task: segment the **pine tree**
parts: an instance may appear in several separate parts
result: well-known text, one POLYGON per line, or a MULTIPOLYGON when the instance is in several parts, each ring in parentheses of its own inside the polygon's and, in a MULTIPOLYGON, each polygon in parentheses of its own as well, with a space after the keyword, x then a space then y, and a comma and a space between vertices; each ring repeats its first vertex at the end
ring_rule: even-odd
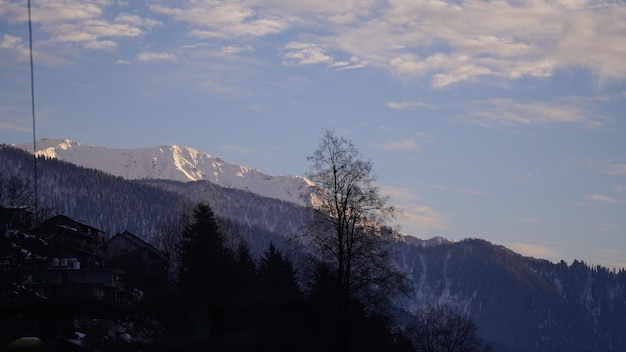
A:
POLYGON ((183 234, 180 247, 181 253, 180 257, 181 263, 179 275, 179 282, 182 293, 195 296, 212 297, 218 297, 227 294, 232 288, 231 272, 233 267, 234 257, 231 251, 225 245, 223 236, 218 226, 213 211, 208 204, 198 204, 194 210, 192 222, 185 230, 183 234))
POLYGON ((259 262, 259 274, 265 285, 265 289, 267 293, 274 296, 289 297, 294 298, 299 296, 300 292, 296 280, 296 274, 292 264, 286 256, 271 243, 269 248, 259 262))
POLYGON ((237 245, 235 263, 233 276, 236 293, 241 294, 248 295, 256 293, 258 284, 258 276, 256 270, 256 264, 250 252, 250 248, 248 244, 245 240, 241 239, 237 245))

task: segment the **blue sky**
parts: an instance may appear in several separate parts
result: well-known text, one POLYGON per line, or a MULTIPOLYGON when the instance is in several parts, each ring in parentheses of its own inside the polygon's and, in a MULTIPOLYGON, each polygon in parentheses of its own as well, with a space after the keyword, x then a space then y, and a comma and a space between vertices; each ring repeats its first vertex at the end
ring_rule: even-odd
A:
MULTIPOLYGON (((67 138, 86 144, 125 148, 174 144, 187 146, 271 174, 304 174, 308 167, 306 157, 316 148, 325 129, 333 129, 353 142, 364 156, 373 160, 380 187, 403 212, 395 221, 404 233, 426 238, 438 235, 454 240, 477 236, 526 254, 555 261, 577 259, 610 267, 626 267, 626 100, 626 4, 622 1, 583 0, 529 1, 350 0, 152 1, 79 0, 32 1, 37 138, 67 138)), ((0 1, 0 142, 23 143, 32 140, 26 1, 0 1)))

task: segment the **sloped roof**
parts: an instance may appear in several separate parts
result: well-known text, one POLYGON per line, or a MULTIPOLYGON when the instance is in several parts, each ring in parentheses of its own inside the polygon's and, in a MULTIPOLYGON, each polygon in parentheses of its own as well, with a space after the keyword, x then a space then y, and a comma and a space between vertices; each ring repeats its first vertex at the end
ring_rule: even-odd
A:
POLYGON ((124 231, 123 233, 119 233, 115 235, 107 241, 106 241, 105 245, 117 238, 120 238, 127 241, 131 243, 136 247, 145 249, 161 258, 164 258, 164 254, 159 250, 150 244, 128 231, 124 231))
POLYGON ((82 222, 72 218, 63 214, 59 214, 55 216, 44 221, 42 224, 49 224, 59 226, 65 226, 58 223, 61 221, 66 221, 64 222, 74 223, 83 227, 86 227, 96 231, 97 232, 104 233, 104 231, 82 222))

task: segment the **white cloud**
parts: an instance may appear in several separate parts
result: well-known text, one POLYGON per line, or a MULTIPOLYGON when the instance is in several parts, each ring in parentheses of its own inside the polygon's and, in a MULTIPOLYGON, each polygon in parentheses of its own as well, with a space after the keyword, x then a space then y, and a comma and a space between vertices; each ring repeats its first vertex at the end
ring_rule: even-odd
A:
POLYGON ((115 17, 115 22, 121 23, 125 23, 133 26, 140 27, 145 27, 150 28, 160 26, 164 24, 159 21, 152 19, 131 14, 121 13, 115 17))
MULTIPOLYGON (((32 21, 36 37, 35 52, 37 59, 37 64, 51 66, 67 63, 69 58, 80 53, 76 50, 80 48, 92 50, 108 50, 117 49, 119 38, 132 38, 144 35, 148 29, 160 25, 158 21, 136 15, 122 13, 116 15, 116 11, 119 5, 109 1, 95 0, 64 0, 60 1, 48 1, 32 2, 32 21)), ((22 2, 3 2, 0 12, 0 20, 6 20, 13 23, 27 22, 28 17, 22 2)))
POLYGON ((619 184, 617 184, 612 187, 613 191, 617 193, 621 193, 626 191, 626 188, 623 186, 619 184))
POLYGON ((416 195, 414 190, 406 188, 385 186, 381 188, 382 193, 390 196, 390 203, 398 206, 401 210, 399 215, 396 219, 399 224, 402 228, 402 233, 416 235, 424 232, 428 232, 434 230, 440 230, 448 228, 449 223, 445 216, 435 209, 431 207, 424 205, 420 197, 416 195))
MULTIPOLYGON (((29 49, 27 44, 19 37, 9 34, 4 34, 0 42, 0 50, 2 50, 12 54, 16 59, 20 61, 24 61, 29 60, 29 49)), ((0 59, 0 62, 4 60, 0 59)))
POLYGON ((336 61, 331 64, 330 67, 336 68, 338 70, 346 70, 353 69, 362 68, 367 66, 367 61, 363 61, 359 58, 354 56, 349 59, 350 60, 344 61, 336 61))
POLYGON ((612 175, 626 175, 626 164, 614 163, 609 163, 606 167, 604 171, 606 173, 612 175))
POLYGON ((419 143, 415 139, 409 138, 405 138, 398 140, 391 140, 387 142, 383 143, 375 143, 374 146, 380 149, 387 151, 413 151, 419 148, 419 143))
POLYGON ((411 234, 419 234, 413 231, 428 231, 446 229, 448 226, 448 222, 444 217, 444 216, 434 209, 426 206, 415 206, 413 207, 409 207, 403 208, 402 216, 405 220, 402 226, 405 229, 412 231, 411 234))
MULTIPOLYGON (((569 2, 548 0, 484 2, 479 0, 455 1, 451 0, 429 1, 395 0, 384 2, 369 0, 267 1, 245 0, 213 1, 190 0, 174 5, 148 5, 151 11, 188 25, 187 35, 193 39, 234 40, 245 42, 280 33, 286 35, 276 39, 294 43, 307 43, 309 48, 289 49, 281 57, 288 64, 321 64, 332 69, 348 69, 374 66, 405 80, 426 77, 435 88, 487 78, 508 79, 551 76, 556 70, 585 68, 600 82, 626 79, 626 8, 623 2, 607 0, 569 2)), ((114 11, 130 5, 102 0, 64 0, 57 1, 34 2, 33 19, 48 36, 45 40, 54 40, 69 44, 77 43, 87 48, 112 48, 111 42, 123 37, 130 38, 144 35, 154 27, 166 25, 160 21, 140 15, 143 7, 132 13, 114 11)), ((13 23, 27 21, 22 2, 5 2, 0 10, 0 19, 13 23)), ((513 124, 524 120, 512 119, 513 124)))
POLYGON ((366 67, 368 63, 355 56, 353 56, 348 60, 343 61, 337 60, 332 56, 328 55, 326 51, 328 50, 329 46, 320 44, 299 42, 290 42, 282 48, 287 52, 282 55, 284 65, 307 65, 324 64, 328 67, 338 70, 346 70, 366 67))
POLYGON ((521 243, 511 243, 505 246, 518 253, 523 255, 541 259, 546 259, 548 260, 557 261, 564 257, 559 253, 559 251, 549 247, 541 245, 529 243, 521 243))
POLYGON ((221 145, 220 148, 221 149, 225 151, 235 152, 243 154, 246 154, 251 152, 251 150, 247 148, 242 146, 232 145, 221 145))
POLYGON ((333 58, 324 52, 324 46, 310 43, 290 42, 283 48, 288 52, 283 55, 284 63, 290 65, 329 64, 335 62, 333 58))
POLYGON ((431 189, 456 192, 461 193, 478 196, 489 197, 494 197, 494 194, 476 190, 474 189, 462 187, 454 187, 446 186, 438 184, 421 182, 418 182, 418 184, 431 189))
POLYGON ((21 47, 24 45, 22 38, 9 34, 4 34, 1 41, 0 42, 0 48, 5 49, 12 49, 16 48, 21 47))
POLYGON ((566 123, 571 124, 580 124, 590 127, 596 127, 601 126, 607 123, 609 119, 593 111, 593 107, 586 106, 582 100, 570 97, 550 102, 534 102, 522 103, 509 99, 495 99, 488 102, 476 103, 467 109, 470 110, 462 119, 470 123, 487 127, 507 126, 509 127, 539 125, 562 124, 566 123))
POLYGON ((287 19, 265 14, 241 1, 221 2, 202 2, 190 1, 185 8, 177 8, 155 5, 149 8, 155 12, 172 16, 176 20, 191 23, 196 27, 189 31, 189 36, 200 38, 215 38, 222 39, 242 37, 258 37, 281 32, 289 26, 287 19))
POLYGON ((254 48, 250 45, 242 45, 244 46, 231 44, 232 45, 224 46, 221 49, 222 52, 228 54, 235 54, 245 52, 250 52, 254 51, 254 48))
POLYGON ((170 53, 164 52, 145 52, 137 55, 136 59, 139 61, 144 62, 165 61, 169 61, 173 62, 177 61, 177 60, 176 56, 170 53))
POLYGON ((591 200, 602 202, 613 203, 617 203, 619 202, 615 199, 609 196, 601 194, 596 193, 591 195, 588 198, 591 200))
POLYGON ((106 47, 117 46, 112 40, 100 40, 104 38, 137 37, 144 33, 142 29, 125 24, 115 23, 99 20, 88 20, 83 22, 71 23, 61 23, 48 26, 47 29, 52 35, 52 40, 56 42, 81 43, 87 48, 92 49, 94 48, 101 49, 103 46, 96 43, 108 43, 106 47))
POLYGON ((286 18, 299 18, 289 23, 310 34, 311 44, 330 45, 324 52, 332 57, 342 53, 361 58, 371 66, 379 67, 405 79, 428 76, 435 88, 485 77, 508 79, 550 76, 557 69, 582 68, 588 70, 601 80, 626 78, 626 25, 623 19, 626 14, 626 6, 619 2, 605 1, 580 1, 574 7, 571 3, 542 0, 529 2, 439 1, 422 1, 394 0, 384 4, 366 1, 338 2, 342 4, 354 3, 355 11, 347 11, 340 21, 326 12, 333 7, 325 2, 317 12, 310 3, 300 6, 275 0, 272 13, 279 13, 286 18))
POLYGON ((115 42, 107 40, 103 40, 105 41, 90 41, 85 44, 85 47, 89 49, 106 50, 116 49, 117 45, 115 42))
POLYGON ((419 101, 415 101, 413 102, 389 102, 385 104, 388 107, 395 110, 402 110, 415 108, 417 107, 422 108, 429 107, 429 105, 425 103, 419 101))

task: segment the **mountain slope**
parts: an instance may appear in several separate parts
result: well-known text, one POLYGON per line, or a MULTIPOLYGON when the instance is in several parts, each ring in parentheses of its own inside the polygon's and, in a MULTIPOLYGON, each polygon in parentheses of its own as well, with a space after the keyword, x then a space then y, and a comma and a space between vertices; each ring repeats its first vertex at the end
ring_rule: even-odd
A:
POLYGON ((622 351, 626 346, 626 336, 622 333, 626 327, 626 271, 612 272, 600 267, 592 268, 578 261, 569 266, 563 262, 557 264, 522 256, 507 249, 479 239, 469 239, 428 247, 399 245, 396 249, 403 269, 408 273, 414 288, 412 295, 407 298, 398 298, 398 305, 404 307, 410 311, 439 305, 451 307, 468 315, 478 326, 480 335, 491 343, 496 351, 622 351))
MULTIPOLYGON (((223 160, 189 147, 181 147, 176 145, 134 149, 118 149, 86 145, 66 139, 62 140, 54 139, 42 139, 37 142, 37 155, 69 162, 77 165, 102 171, 131 180, 142 179, 161 179, 184 182, 206 180, 223 187, 232 188, 253 192, 262 196, 286 201, 302 205, 304 201, 299 196, 312 183, 304 178, 296 176, 271 176, 254 169, 227 163, 223 160)), ((32 144, 23 144, 16 147, 32 152, 32 144)))
MULTIPOLYGON (((491 343, 496 351, 564 351, 626 351, 626 294, 626 271, 612 272, 600 267, 591 268, 579 261, 569 265, 524 257, 505 248, 479 239, 450 242, 437 238, 430 241, 406 238, 394 244, 396 264, 407 274, 412 293, 407 297, 396 297, 397 317, 407 319, 410 313, 426 307, 445 305, 466 313, 478 326, 480 335, 491 343)), ((207 181, 187 182, 156 180, 128 180, 54 159, 39 162, 39 197, 53 205, 56 210, 107 232, 108 236, 120 231, 128 230, 153 243, 154 226, 159 220, 174 216, 178 205, 206 200, 221 215, 234 221, 235 231, 248 240, 257 258, 271 243, 279 244, 303 222, 304 207, 231 188, 222 188, 207 181)), ((10 174, 32 180, 32 155, 14 148, 0 146, 3 183, 10 174)))

